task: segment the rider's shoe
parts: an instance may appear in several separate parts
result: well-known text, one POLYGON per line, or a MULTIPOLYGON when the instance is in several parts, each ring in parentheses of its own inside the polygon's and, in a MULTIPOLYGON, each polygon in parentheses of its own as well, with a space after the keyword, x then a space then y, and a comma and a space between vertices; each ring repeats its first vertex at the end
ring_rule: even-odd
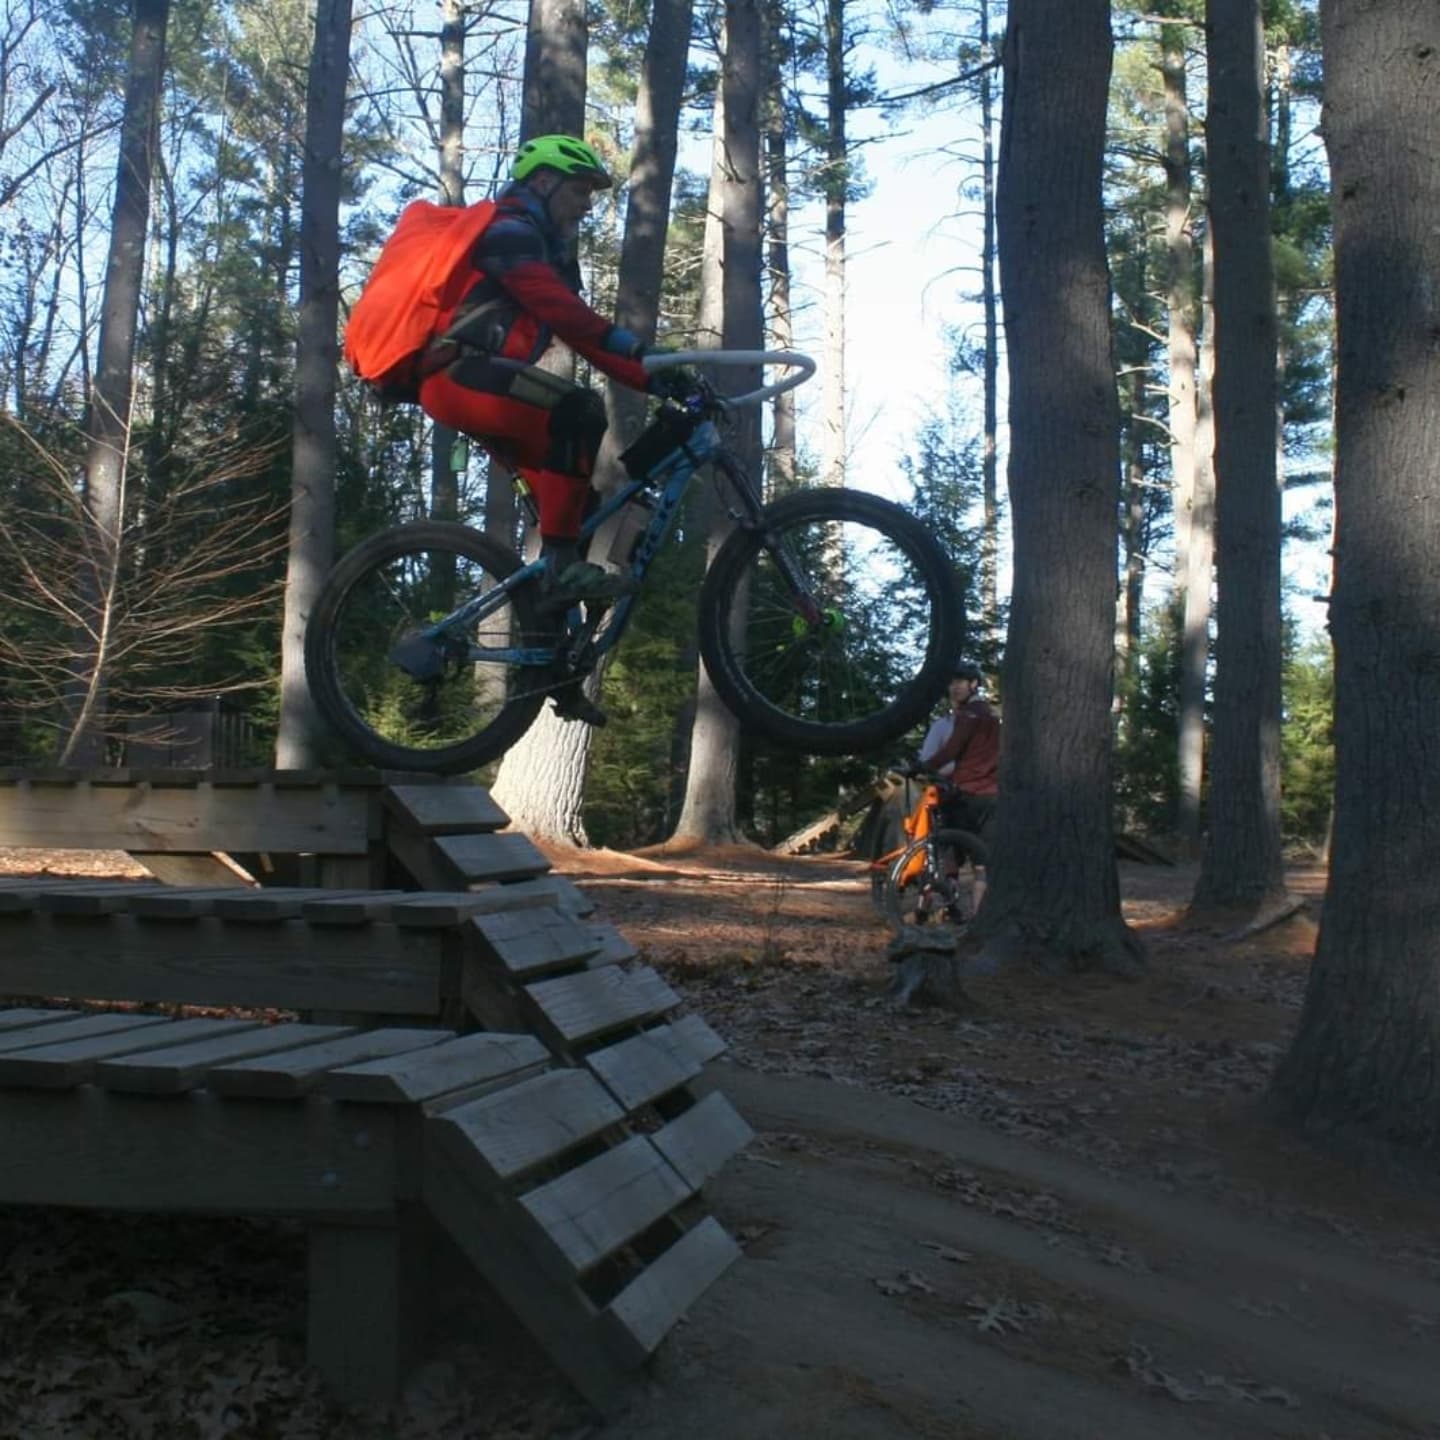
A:
POLYGON ((541 615, 562 612, 581 602, 606 603, 636 593, 639 587, 638 582, 633 576, 607 570, 589 561, 577 560, 555 575, 547 569, 542 579, 542 588, 538 608, 541 615))
POLYGON ((566 721, 577 721, 595 728, 604 728, 608 720, 606 713, 585 694, 580 680, 576 679, 563 685, 553 693, 554 710, 558 717, 566 721))

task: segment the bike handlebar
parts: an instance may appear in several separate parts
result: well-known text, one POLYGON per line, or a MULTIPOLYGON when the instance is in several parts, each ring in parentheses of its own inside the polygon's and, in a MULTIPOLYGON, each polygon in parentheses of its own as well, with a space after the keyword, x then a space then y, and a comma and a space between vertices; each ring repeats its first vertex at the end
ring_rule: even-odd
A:
POLYGON ((641 362, 648 373, 678 366, 716 365, 724 367, 786 365, 796 372, 776 382, 737 396, 717 397, 726 408, 740 408, 759 404, 808 380, 815 373, 816 365, 814 359, 800 351, 698 350, 656 352, 643 356, 641 362))

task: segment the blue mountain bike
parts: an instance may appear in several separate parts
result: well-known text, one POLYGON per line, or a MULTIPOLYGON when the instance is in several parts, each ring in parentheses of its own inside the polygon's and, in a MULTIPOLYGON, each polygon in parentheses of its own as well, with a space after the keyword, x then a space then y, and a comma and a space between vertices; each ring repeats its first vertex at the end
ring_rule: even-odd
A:
MULTIPOLYGON (((817 756, 864 752, 886 744, 923 718, 940 692, 962 644, 963 619, 956 581, 944 551, 915 516, 879 496, 850 490, 801 489, 766 506, 755 482, 726 447, 721 428, 734 409, 759 403, 810 378, 814 361, 795 352, 692 351, 646 357, 645 365, 784 365, 791 371, 778 381, 739 397, 722 397, 701 377, 678 399, 667 400, 623 459, 632 478, 599 505, 583 527, 586 540, 617 517, 635 538, 621 560, 642 586, 695 473, 708 464, 722 484, 735 529, 714 557, 698 595, 699 649, 714 688, 749 733, 817 756)), ((508 546, 464 524, 422 520, 389 528, 349 551, 326 580, 306 629, 305 656, 308 685, 325 720, 362 756, 381 767, 447 773, 473 770, 501 756, 534 722, 548 694, 589 674, 621 640, 640 593, 606 604, 580 604, 561 617, 541 613, 541 560, 527 563, 508 546)))

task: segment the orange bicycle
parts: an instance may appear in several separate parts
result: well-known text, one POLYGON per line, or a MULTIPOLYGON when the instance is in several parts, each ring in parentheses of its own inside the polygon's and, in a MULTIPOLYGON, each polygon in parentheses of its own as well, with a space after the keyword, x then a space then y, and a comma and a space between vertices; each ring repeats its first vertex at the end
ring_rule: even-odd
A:
MULTIPOLYGON (((973 917, 975 868, 985 866, 989 855, 984 842, 970 831, 941 825, 941 808, 952 789, 941 777, 929 775, 916 802, 902 822, 905 842, 871 862, 872 897, 880 911, 896 927, 940 921, 964 925, 973 917)), ((909 788, 911 781, 927 777, 927 772, 912 768, 900 772, 909 788)))

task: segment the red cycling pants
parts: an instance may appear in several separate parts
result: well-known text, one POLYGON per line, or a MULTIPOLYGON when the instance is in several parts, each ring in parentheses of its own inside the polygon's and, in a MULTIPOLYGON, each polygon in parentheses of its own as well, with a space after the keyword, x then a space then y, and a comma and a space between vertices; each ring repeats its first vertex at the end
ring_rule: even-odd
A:
MULTIPOLYGON (((574 437, 553 423, 558 416, 555 404, 531 404, 508 395, 472 388, 457 380, 451 370, 441 370, 425 379, 420 390, 422 407, 433 419, 480 441, 495 457, 521 474, 532 490, 539 512, 540 531, 543 539, 572 540, 578 536, 590 494, 589 478, 594 462, 593 447, 574 444, 574 437)), ((581 388, 558 382, 571 392, 586 394, 581 388)))

